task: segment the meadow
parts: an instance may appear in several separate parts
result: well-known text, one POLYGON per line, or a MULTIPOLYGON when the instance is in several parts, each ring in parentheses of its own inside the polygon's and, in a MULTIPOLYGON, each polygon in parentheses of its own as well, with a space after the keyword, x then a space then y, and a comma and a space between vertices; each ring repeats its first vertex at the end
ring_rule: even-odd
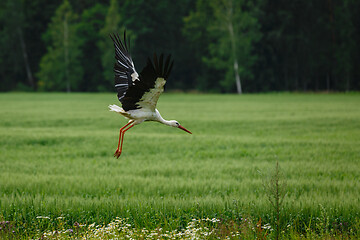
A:
POLYGON ((123 152, 119 159, 112 157, 116 149, 119 128, 127 122, 122 116, 108 111, 108 104, 118 104, 115 94, 45 93, 1 93, 0 101, 0 222, 8 224, 16 236, 31 237, 60 227, 69 228, 75 224, 107 224, 118 217, 123 218, 136 229, 154 229, 159 227, 169 230, 184 228, 194 219, 219 219, 224 222, 241 224, 242 219, 247 218, 275 225, 275 212, 268 199, 269 193, 264 189, 278 161, 286 190, 281 210, 281 224, 283 231, 289 226, 300 234, 305 233, 309 228, 318 233, 317 224, 322 224, 322 229, 346 232, 347 236, 360 236, 360 93, 339 94, 310 94, 284 93, 232 95, 164 93, 159 99, 158 108, 165 119, 176 119, 193 134, 152 122, 147 122, 130 129, 125 136, 123 152))

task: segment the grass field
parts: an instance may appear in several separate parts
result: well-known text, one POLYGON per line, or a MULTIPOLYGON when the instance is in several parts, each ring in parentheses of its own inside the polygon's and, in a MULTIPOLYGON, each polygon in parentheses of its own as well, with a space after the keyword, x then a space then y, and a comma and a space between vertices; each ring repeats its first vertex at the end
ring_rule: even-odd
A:
POLYGON ((12 231, 21 236, 28 236, 55 229, 60 225, 71 226, 76 222, 84 224, 107 224, 117 217, 126 218, 129 223, 139 229, 160 227, 171 230, 183 227, 194 218, 217 218, 226 221, 237 221, 247 217, 274 225, 275 215, 263 186, 278 160, 286 185, 286 190, 281 217, 282 228, 293 226, 299 233, 306 232, 306 226, 315 228, 316 221, 325 224, 324 228, 331 229, 343 226, 355 236, 359 236, 360 198, 360 94, 278 94, 224 95, 165 94, 159 99, 158 108, 165 119, 175 119, 191 131, 193 135, 154 122, 144 123, 129 130, 125 136, 123 153, 119 159, 112 158, 116 148, 119 128, 127 122, 123 117, 108 110, 107 105, 117 103, 115 94, 64 94, 2 93, 0 99, 0 221, 9 221, 12 231), (59 224, 58 217, 63 219, 59 224))

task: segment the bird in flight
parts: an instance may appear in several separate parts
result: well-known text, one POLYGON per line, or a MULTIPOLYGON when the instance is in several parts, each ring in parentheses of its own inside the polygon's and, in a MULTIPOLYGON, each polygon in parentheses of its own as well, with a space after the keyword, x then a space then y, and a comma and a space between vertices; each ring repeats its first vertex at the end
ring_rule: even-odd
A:
POLYGON ((114 66, 115 78, 115 87, 117 91, 117 96, 122 105, 122 108, 116 105, 109 105, 110 110, 119 113, 130 121, 120 129, 118 145, 114 157, 119 158, 122 152, 124 133, 134 126, 146 121, 156 121, 169 126, 181 129, 191 134, 191 132, 182 126, 175 120, 164 120, 156 108, 156 105, 160 95, 164 90, 164 86, 173 66, 173 62, 170 54, 164 61, 164 54, 159 55, 159 59, 155 53, 152 61, 148 58, 147 63, 143 70, 139 74, 136 72, 134 64, 129 51, 130 43, 126 39, 126 31, 124 31, 123 41, 118 34, 109 35, 113 41, 115 49, 115 57, 116 61, 114 66))

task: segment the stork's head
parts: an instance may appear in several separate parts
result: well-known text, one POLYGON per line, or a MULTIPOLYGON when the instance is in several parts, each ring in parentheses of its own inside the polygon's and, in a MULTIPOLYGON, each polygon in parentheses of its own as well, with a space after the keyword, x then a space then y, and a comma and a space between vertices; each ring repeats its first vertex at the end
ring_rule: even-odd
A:
POLYGON ((180 123, 175 120, 171 120, 169 125, 173 127, 176 127, 181 129, 191 134, 193 134, 191 132, 179 124, 180 123))

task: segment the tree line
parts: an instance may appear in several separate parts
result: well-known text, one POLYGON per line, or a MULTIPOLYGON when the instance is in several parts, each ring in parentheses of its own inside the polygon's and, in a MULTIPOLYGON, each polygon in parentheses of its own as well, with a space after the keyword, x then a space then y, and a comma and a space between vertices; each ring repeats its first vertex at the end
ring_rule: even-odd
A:
POLYGON ((194 90, 205 92, 230 92, 305 91, 355 91, 360 89, 360 0, 323 0, 313 1, 295 0, 291 1, 281 0, 195 0, 95 0, 81 1, 59 0, 50 1, 40 0, 5 0, 0 2, 0 91, 71 91, 92 92, 113 91, 113 79, 114 49, 109 34, 114 33, 122 34, 125 29, 130 37, 132 57, 139 73, 153 52, 171 54, 175 60, 173 71, 167 84, 168 89, 189 91, 194 90))

